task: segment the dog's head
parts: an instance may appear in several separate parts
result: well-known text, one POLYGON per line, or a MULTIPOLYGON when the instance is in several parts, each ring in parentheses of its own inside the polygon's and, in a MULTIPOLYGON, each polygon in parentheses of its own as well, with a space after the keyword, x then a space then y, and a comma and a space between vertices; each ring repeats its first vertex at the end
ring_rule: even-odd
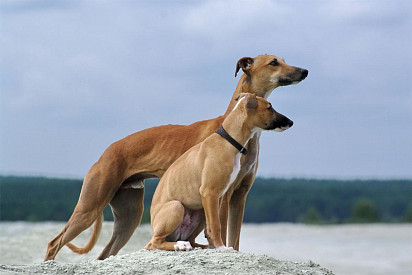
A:
POLYGON ((308 74, 308 70, 286 64, 282 58, 272 55, 260 55, 254 58, 248 57, 243 57, 237 62, 235 76, 236 77, 240 69, 246 74, 255 90, 261 90, 265 92, 270 91, 280 86, 284 86, 298 83, 306 78, 308 74))
POLYGON ((248 117, 248 122, 252 124, 252 128, 257 128, 261 130, 271 130, 279 132, 289 129, 293 125, 293 121, 281 114, 275 111, 272 106, 270 102, 261 97, 252 94, 246 93, 241 93, 238 98, 238 105, 243 106, 244 110, 248 117))

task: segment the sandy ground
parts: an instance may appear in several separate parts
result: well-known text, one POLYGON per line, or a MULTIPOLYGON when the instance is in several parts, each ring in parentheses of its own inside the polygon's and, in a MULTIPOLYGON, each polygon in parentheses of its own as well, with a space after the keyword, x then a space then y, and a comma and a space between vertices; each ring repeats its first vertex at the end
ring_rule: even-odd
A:
MULTIPOLYGON (((235 251, 198 250, 187 252, 146 251, 141 249, 151 237, 151 227, 147 225, 140 226, 129 242, 120 252, 118 256, 102 261, 94 260, 109 240, 112 230, 112 223, 105 222, 100 238, 94 249, 88 255, 76 255, 65 246, 59 253, 55 261, 42 263, 48 241, 54 237, 63 227, 63 223, 32 223, 18 222, 16 223, 0 223, 0 274, 97 274, 102 273, 125 274, 197 274, 201 273, 212 274, 332 274, 329 270, 336 274, 412 274, 412 225, 388 225, 382 224, 368 225, 313 226, 289 224, 263 224, 259 225, 245 224, 242 229, 240 253, 235 251)), ((91 232, 90 228, 74 240, 74 244, 82 246, 86 243, 91 232)), ((204 239, 200 238, 200 242, 205 243, 204 239)))

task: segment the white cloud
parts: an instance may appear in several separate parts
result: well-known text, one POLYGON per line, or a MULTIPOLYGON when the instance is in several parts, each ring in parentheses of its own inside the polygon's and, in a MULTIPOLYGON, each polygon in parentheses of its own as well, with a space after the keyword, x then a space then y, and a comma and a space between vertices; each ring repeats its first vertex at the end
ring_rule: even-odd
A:
POLYGON ((283 6, 273 1, 232 1, 206 1, 192 10, 190 12, 185 19, 184 24, 188 30, 201 32, 208 35, 217 35, 223 33, 242 33, 245 29, 250 31, 252 26, 261 26, 272 22, 266 19, 278 20, 280 14, 280 18, 285 10, 283 6))
MULTIPOLYGON (((262 152, 261 171, 269 175, 272 167, 267 153, 275 152, 286 157, 290 154, 286 149, 297 142, 301 145, 285 163, 297 161, 296 166, 282 167, 282 171, 305 173, 310 167, 314 175, 323 173, 322 169, 299 160, 300 151, 308 160, 313 152, 323 157, 314 162, 320 165, 329 157, 338 159, 340 154, 345 154, 344 166, 353 167, 350 161, 358 158, 342 149, 324 150, 322 143, 344 139, 332 133, 341 133, 352 139, 357 133, 340 129, 354 124, 364 127, 360 140, 366 140, 372 136, 381 136, 372 147, 355 142, 353 150, 362 154, 393 159, 390 149, 391 140, 397 140, 399 147, 396 151, 404 164, 388 169, 388 174, 406 174, 404 166, 412 162, 407 152, 412 145, 395 137, 410 134, 411 110, 411 22, 409 1, 324 1, 308 2, 254 1, 210 1, 171 3, 120 1, 65 1, 35 1, 2 1, 1 31, 2 35, 1 53, 2 142, 6 143, 1 155, 8 159, 3 169, 34 171, 46 173, 68 169, 67 174, 83 175, 85 162, 81 163, 76 159, 94 160, 111 142, 135 131, 155 125, 170 123, 187 123, 216 116, 223 113, 239 78, 233 78, 235 63, 241 56, 253 56, 263 53, 275 54, 284 57, 288 63, 310 69, 309 78, 297 86, 281 88, 273 93, 270 99, 275 107, 295 121, 295 125, 283 141, 285 150, 279 152, 266 141, 262 145, 268 152, 262 152), (69 150, 72 154, 63 168, 57 161, 47 161, 47 153, 51 149, 56 156, 69 150), (31 158, 22 159, 29 147, 36 147, 31 158), (384 118, 375 122, 374 115, 384 112, 384 118)), ((362 166, 368 167, 368 158, 364 158, 352 176, 362 175, 362 166)), ((338 169, 328 168, 331 173, 339 173, 338 169)))

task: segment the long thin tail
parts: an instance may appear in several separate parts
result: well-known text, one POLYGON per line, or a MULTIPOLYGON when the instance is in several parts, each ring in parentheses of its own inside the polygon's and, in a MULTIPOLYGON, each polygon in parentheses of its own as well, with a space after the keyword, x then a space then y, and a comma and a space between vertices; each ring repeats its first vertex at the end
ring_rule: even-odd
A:
POLYGON ((94 226, 92 234, 89 241, 85 247, 81 248, 78 247, 70 243, 67 243, 66 246, 70 248, 73 252, 80 254, 84 254, 87 253, 92 250, 92 249, 96 243, 100 234, 102 228, 103 218, 103 213, 101 213, 97 218, 94 224, 94 226))

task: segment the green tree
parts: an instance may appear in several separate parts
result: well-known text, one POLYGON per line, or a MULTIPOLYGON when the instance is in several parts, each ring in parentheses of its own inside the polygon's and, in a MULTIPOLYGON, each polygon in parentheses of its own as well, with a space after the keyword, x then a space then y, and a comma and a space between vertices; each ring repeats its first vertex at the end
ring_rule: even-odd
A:
POLYGON ((358 199, 355 203, 352 208, 352 222, 361 223, 369 223, 378 222, 379 220, 378 210, 376 206, 371 200, 362 198, 363 199, 358 199))
POLYGON ((412 204, 407 208, 403 221, 405 222, 412 223, 412 204))
POLYGON ((316 208, 312 206, 313 207, 310 207, 304 216, 302 220, 302 222, 309 224, 319 224, 323 223, 323 219, 322 219, 321 215, 316 208))

